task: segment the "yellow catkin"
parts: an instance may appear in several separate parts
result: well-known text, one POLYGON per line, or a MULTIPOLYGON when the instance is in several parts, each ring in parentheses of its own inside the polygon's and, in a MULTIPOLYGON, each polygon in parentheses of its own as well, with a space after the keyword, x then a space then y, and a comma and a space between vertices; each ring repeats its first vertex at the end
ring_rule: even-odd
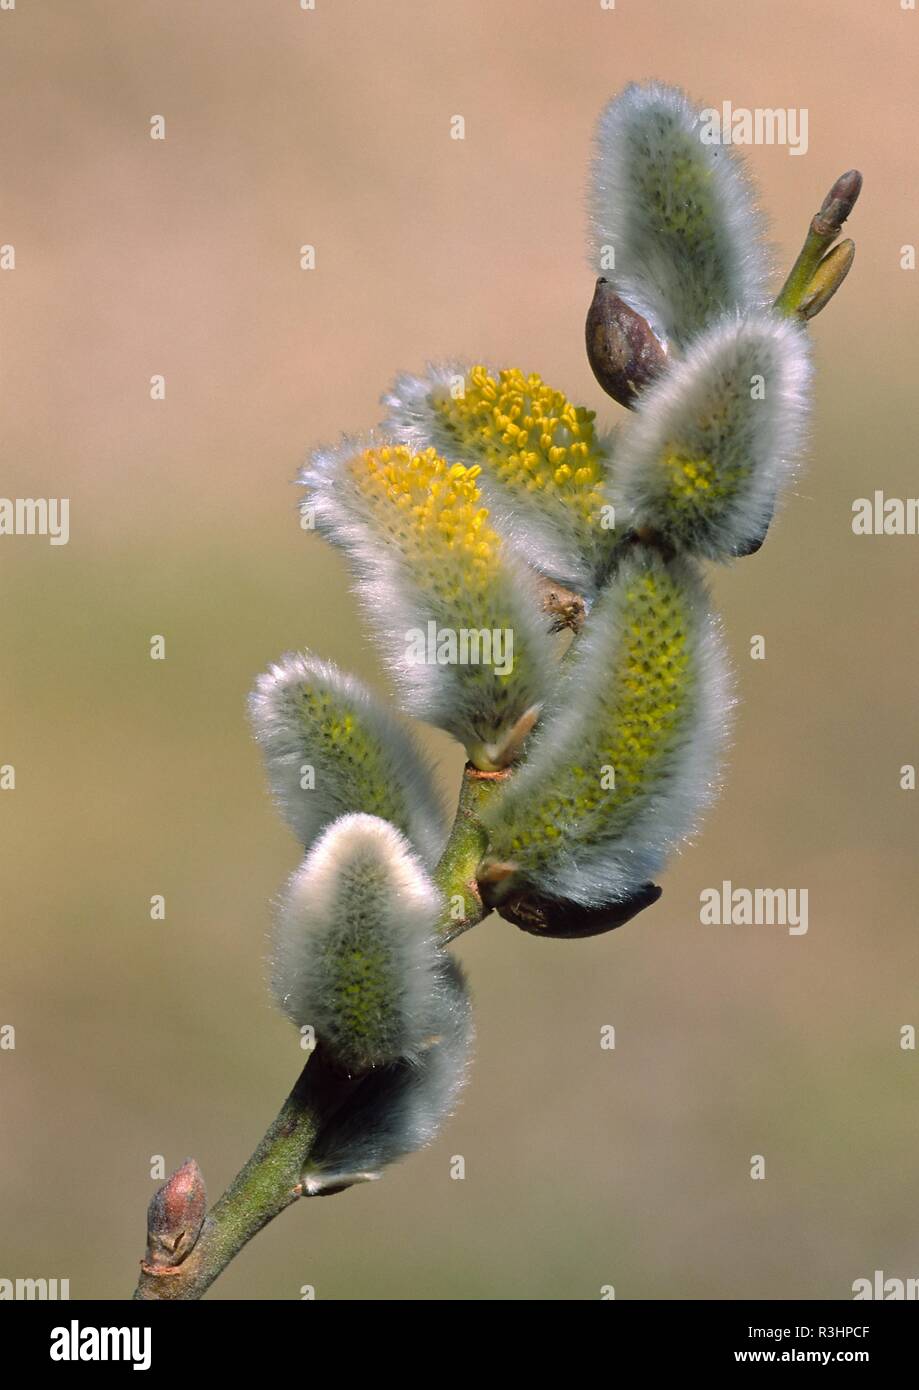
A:
POLYGON ((439 567, 431 576, 441 592, 485 591, 500 566, 500 539, 490 525, 477 482, 480 467, 446 462, 432 447, 417 454, 407 447, 397 445, 365 449, 354 456, 348 470, 366 500, 374 509, 383 532, 398 536, 403 557, 422 575, 430 565, 439 567))
POLYGON ((602 490, 603 460, 593 423, 594 412, 572 404, 563 394, 546 385, 536 373, 526 376, 517 369, 505 369, 495 378, 480 364, 469 371, 463 397, 456 399, 446 390, 433 392, 432 404, 443 426, 459 445, 480 451, 490 467, 512 494, 527 494, 534 502, 555 508, 559 503, 573 510, 582 524, 594 525, 606 500, 602 490))
POLYGON ((609 673, 609 688, 591 718, 587 719, 576 758, 562 770, 544 797, 529 797, 524 815, 514 825, 507 844, 499 846, 507 857, 535 867, 552 853, 552 843, 576 827, 586 842, 594 835, 594 820, 608 838, 626 828, 635 799, 653 793, 662 764, 669 757, 673 740, 689 717, 695 681, 687 599, 678 582, 664 570, 640 572, 629 581, 622 612, 622 647, 609 673), (600 779, 600 768, 615 769, 615 787, 604 788, 600 779))

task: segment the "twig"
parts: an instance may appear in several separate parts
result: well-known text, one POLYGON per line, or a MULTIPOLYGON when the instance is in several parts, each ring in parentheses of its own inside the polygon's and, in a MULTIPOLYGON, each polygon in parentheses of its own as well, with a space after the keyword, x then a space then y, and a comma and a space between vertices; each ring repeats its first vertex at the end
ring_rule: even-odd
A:
POLYGON ((854 242, 847 241, 830 251, 858 198, 862 185, 862 176, 858 170, 851 170, 839 177, 825 198, 818 213, 812 218, 804 244, 775 302, 775 309, 784 314, 810 320, 822 309, 840 286, 848 273, 854 256, 854 242))
MULTIPOLYGON (((148 1210, 147 1248, 134 1298, 141 1300, 198 1300, 243 1247, 276 1216, 307 1193, 302 1178, 321 1125, 364 1080, 338 1072, 327 1062, 320 1045, 311 1054, 284 1105, 244 1167, 207 1216, 202 1220, 206 1199, 201 1171, 193 1159, 187 1160, 156 1193, 148 1210)), ((455 821, 434 878, 446 899, 441 932, 445 944, 482 919, 486 912, 476 882, 476 870, 488 841, 478 816, 482 806, 508 773, 483 773, 467 767, 455 821)), ((325 1196, 344 1189, 325 1189, 325 1196)))

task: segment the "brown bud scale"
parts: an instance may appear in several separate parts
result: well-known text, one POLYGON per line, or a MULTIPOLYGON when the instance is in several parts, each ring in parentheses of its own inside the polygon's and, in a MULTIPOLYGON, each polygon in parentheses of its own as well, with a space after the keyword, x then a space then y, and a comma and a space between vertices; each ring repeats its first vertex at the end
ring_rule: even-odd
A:
POLYGON ((596 283, 594 295, 587 316, 585 330, 587 356, 594 375, 605 392, 627 408, 634 408, 641 391, 660 374, 667 362, 666 351, 645 319, 622 300, 607 280, 601 277, 596 283))
POLYGON ((185 1161, 155 1193, 148 1206, 147 1223, 148 1234, 146 1264, 153 1267, 175 1267, 188 1255, 196 1242, 205 1218, 207 1203, 205 1184, 200 1169, 195 1160, 190 1158, 185 1161))

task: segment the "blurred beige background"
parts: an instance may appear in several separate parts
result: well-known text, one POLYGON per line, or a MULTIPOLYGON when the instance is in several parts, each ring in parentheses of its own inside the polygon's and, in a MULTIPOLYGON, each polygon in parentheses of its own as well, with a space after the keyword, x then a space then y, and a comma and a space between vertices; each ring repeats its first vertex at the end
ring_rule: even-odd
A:
MULTIPOLYGON (((874 491, 916 495, 916 274, 900 270, 900 246, 919 240, 915 85, 919 16, 894 0, 624 1, 605 12, 597 0, 319 0, 305 13, 295 0, 22 1, 0 16, 0 242, 16 245, 16 271, 0 274, 2 494, 71 497, 71 544, 3 539, 0 762, 16 765, 16 791, 0 793, 1 1023, 16 1026, 16 1051, 0 1051, 0 1276, 70 1277, 73 1298, 129 1295, 142 1249, 151 1155, 196 1156, 216 1197, 270 1120, 302 1062, 296 1034, 269 1006, 262 970, 270 900, 298 855, 268 800, 243 709, 254 675, 283 650, 307 645, 380 683, 337 555, 298 529, 292 477, 309 445, 376 422, 378 396, 395 371, 456 353, 534 369, 611 420, 619 412, 592 381, 581 342, 592 282, 584 251, 584 186, 591 128, 602 103, 629 80, 651 76, 683 85, 703 104, 808 108, 809 153, 796 159, 779 147, 749 151, 784 268, 833 177, 856 164, 866 189, 850 226, 860 251, 845 291, 813 328, 819 371, 811 459, 794 496, 759 556, 712 577, 743 695, 726 789, 699 842, 665 873, 662 904, 614 936, 573 943, 539 942, 492 918, 458 945, 475 989, 479 1039, 467 1098, 439 1142, 374 1185, 288 1212, 231 1267, 211 1297, 296 1299, 306 1283, 322 1298, 596 1299, 606 1283, 622 1298, 846 1298, 860 1275, 919 1275, 916 1199, 919 1055, 899 1049, 900 1027, 917 1024, 916 794, 899 790, 900 764, 918 762, 916 581, 919 538, 852 536, 851 500, 874 491), (739 885, 809 888, 810 932, 699 925, 699 891, 727 878, 739 885), (751 634, 766 635, 767 661, 749 661, 751 634), (299 270, 300 244, 316 245, 316 271, 299 270), (148 659, 150 635, 166 635, 167 660, 148 659), (166 894, 167 921, 148 918, 153 893, 166 894), (766 1181, 750 1181, 750 1155, 766 1156, 766 1181), (449 1179, 450 1155, 466 1157, 466 1181, 449 1179), (166 400, 150 401, 152 374, 166 375, 166 400), (166 141, 148 138, 153 114, 166 116, 166 141), (451 115, 465 116, 466 141, 449 139, 451 115), (606 1023, 616 1026, 616 1051, 598 1045, 606 1023)), ((456 747, 431 734, 445 780, 459 772, 456 747)))

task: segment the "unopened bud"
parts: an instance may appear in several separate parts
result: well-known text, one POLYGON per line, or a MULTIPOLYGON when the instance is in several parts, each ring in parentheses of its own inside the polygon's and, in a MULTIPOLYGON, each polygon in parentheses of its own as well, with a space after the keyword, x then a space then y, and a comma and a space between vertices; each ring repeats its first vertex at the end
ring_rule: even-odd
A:
POLYGON ((498 904, 498 915, 525 931, 536 936, 559 939, 571 939, 595 936, 612 930, 624 924, 659 900, 663 890, 655 884, 647 883, 625 900, 600 907, 586 907, 567 901, 554 899, 534 893, 519 893, 498 904))
POLYGON ((854 245, 850 242, 842 243, 836 251, 828 254, 855 205, 862 188, 862 174, 856 170, 849 170, 838 178, 824 199, 820 209, 811 220, 807 237, 774 305, 781 315, 806 321, 821 310, 840 286, 852 263, 854 245))
POLYGON ((860 171, 852 169, 838 178, 824 200, 813 222, 813 230, 820 235, 833 237, 838 234, 842 226, 852 211, 860 193, 863 181, 860 171))
POLYGON ((661 373, 667 361, 666 351, 646 320, 621 299, 607 280, 601 277, 596 283, 595 292, 587 316, 585 329, 587 356, 594 375, 605 392, 624 406, 634 409, 640 392, 661 373))
POLYGON ((194 1158, 189 1158, 176 1170, 151 1199, 148 1207, 147 1222, 148 1234, 146 1264, 155 1267, 178 1265, 190 1252, 198 1239, 204 1220, 207 1206, 206 1189, 200 1168, 194 1158))
POLYGON ((855 253, 855 242, 848 238, 830 251, 819 264, 800 303, 798 312, 806 320, 812 319, 825 307, 838 290, 851 269, 855 253))

